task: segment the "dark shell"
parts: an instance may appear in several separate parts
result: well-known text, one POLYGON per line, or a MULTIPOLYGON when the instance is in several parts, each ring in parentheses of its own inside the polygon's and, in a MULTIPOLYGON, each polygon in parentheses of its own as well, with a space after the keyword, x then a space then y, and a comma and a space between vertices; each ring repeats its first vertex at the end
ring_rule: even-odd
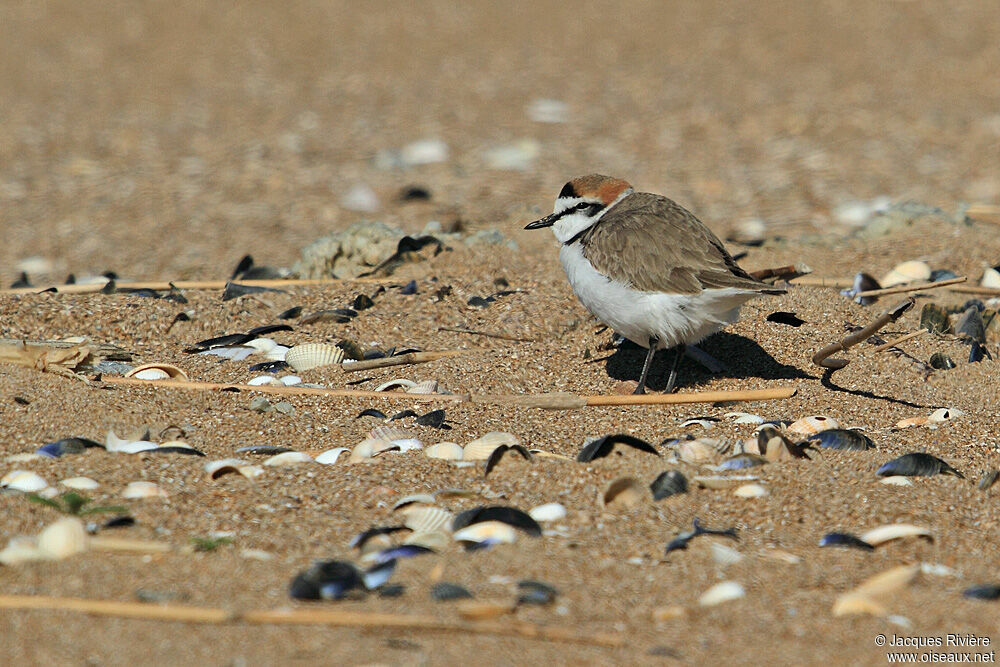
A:
POLYGON ((237 345, 241 345, 255 338, 247 334, 239 333, 241 334, 230 334, 211 338, 200 341, 188 348, 184 349, 184 353, 196 353, 220 347, 224 347, 237 345))
POLYGON ((507 452, 513 450, 520 454, 525 460, 532 461, 533 457, 530 451, 525 446, 518 444, 513 445, 501 445, 492 451, 486 463, 484 477, 488 475, 492 470, 500 461, 507 452))
POLYGON ((364 410, 357 415, 356 419, 359 419, 363 417, 372 417, 380 419, 386 419, 387 417, 384 413, 376 409, 370 408, 364 410))
POLYGON ((358 343, 353 340, 345 339, 337 343, 337 347, 341 348, 344 351, 345 359, 355 360, 357 361, 365 359, 365 353, 363 348, 358 343))
POLYGON ((524 604, 543 605, 551 604, 555 600, 559 593, 557 589, 550 585, 543 582, 531 580, 518 581, 518 587, 521 592, 517 600, 518 605, 524 604))
POLYGON ((978 341, 972 341, 970 348, 969 363, 977 363, 981 361, 985 358, 992 358, 992 357, 986 346, 978 341))
POLYGON ((489 307, 493 301, 496 301, 492 297, 488 298, 484 298, 479 296, 474 296, 469 298, 466 305, 473 306, 483 308, 489 307))
POLYGON ((412 544, 406 544, 385 549, 378 552, 375 556, 374 561, 380 565, 398 559, 411 558, 417 556, 435 553, 433 549, 424 546, 412 544))
POLYGON ((444 409, 437 409, 417 417, 416 421, 417 425, 428 426, 435 428, 449 429, 450 427, 445 424, 446 418, 446 414, 444 409))
POLYGON ((283 361, 268 361, 252 365, 249 369, 250 372, 254 372, 275 373, 289 368, 287 362, 283 361))
POLYGON ((298 574, 292 581, 289 588, 289 595, 296 599, 310 600, 329 599, 340 599, 353 589, 363 587, 362 576, 353 564, 343 561, 325 561, 316 563, 306 570, 298 574))
POLYGON ((679 534, 672 540, 668 544, 665 549, 665 555, 676 550, 685 550, 691 540, 700 535, 713 535, 732 538, 736 540, 740 539, 735 528, 723 529, 707 529, 702 526, 698 518, 693 519, 693 529, 679 534))
POLYGON ((256 455, 274 455, 287 452, 294 451, 290 448, 272 445, 253 445, 249 446, 243 447, 234 450, 238 453, 256 455))
POLYGON ((842 295, 851 298, 856 302, 865 306, 875 303, 879 297, 857 297, 856 295, 860 292, 878 289, 881 287, 877 280, 867 273, 860 272, 855 275, 852 287, 841 292, 842 295))
POLYGON ((608 456, 613 450, 615 444, 624 444, 639 450, 660 456, 660 454, 653 445, 641 439, 625 434, 616 434, 598 438, 590 442, 582 448, 577 457, 577 462, 587 462, 608 456))
POLYGON ((794 327, 798 327, 807 322, 798 317, 794 312, 777 311, 770 314, 766 317, 767 321, 788 325, 794 327))
POLYGON ((287 324, 275 324, 271 325, 265 325, 251 329, 246 334, 255 338, 265 336, 272 333, 283 331, 293 331, 293 328, 287 324))
POLYGON ((282 312, 277 315, 277 319, 294 319, 300 316, 303 309, 303 306, 294 306, 282 312))
POLYGON ((985 584, 975 586, 968 588, 963 591, 963 597, 974 599, 987 600, 995 600, 1000 599, 1000 584, 985 584))
POLYGON ((437 601, 447 601, 459 599, 466 599, 473 598, 473 594, 465 588, 459 585, 447 582, 439 582, 432 587, 431 592, 431 597, 437 601))
POLYGON ((417 294, 417 284, 415 280, 411 280, 410 282, 400 288, 400 294, 405 295, 413 295, 417 294))
POLYGON ((985 328, 982 317, 979 310, 974 306, 970 306, 961 316, 955 326, 955 333, 961 338, 978 342, 982 345, 986 344, 985 328))
POLYGON ((280 293, 287 294, 287 291, 279 289, 246 285, 231 282, 227 282, 222 297, 222 301, 226 301, 252 294, 263 293, 280 293))
POLYGON ((42 456, 52 458, 56 458, 68 454, 79 454, 89 448, 101 448, 102 445, 86 438, 76 437, 72 437, 45 444, 37 449, 36 453, 42 456))
POLYGON ((939 370, 949 370, 956 367, 955 362, 947 355, 938 351, 932 355, 929 360, 929 363, 932 368, 939 370))
POLYGON ((431 193, 427 188, 417 185, 410 185, 403 188, 398 195, 399 200, 404 201, 425 201, 431 199, 431 193))
POLYGON ((939 474, 952 474, 964 480, 964 475, 939 458, 925 453, 909 453, 883 464, 877 471, 878 476, 931 476, 939 474))
POLYGON ((389 585, 384 585, 376 589, 379 597, 384 598, 394 598, 402 596, 405 591, 405 586, 401 584, 387 584, 389 585))
POLYGON ((930 333, 945 334, 951 333, 951 325, 949 316, 946 310, 940 306, 934 303, 928 303, 923 306, 920 318, 920 328, 927 329, 930 333))
POLYGON ((936 282, 953 279, 959 277, 953 271, 946 269, 935 269, 930 272, 929 280, 932 282, 936 282))
MULTIPOLYGON (((345 323, 349 323, 353 316, 338 312, 342 309, 325 309, 301 317, 298 321, 298 325, 307 325, 322 322, 345 323)), ((355 316, 356 312, 352 311, 355 316)))
POLYGON ((149 449, 150 450, 144 450, 143 453, 153 453, 168 454, 168 453, 185 455, 200 456, 204 458, 205 454, 199 450, 190 447, 172 446, 162 446, 149 449))
POLYGON ((133 516, 126 515, 119 515, 107 520, 100 526, 100 530, 109 529, 131 527, 137 523, 133 516))
POLYGON ((994 485, 1000 475, 1000 471, 994 469, 985 473, 976 486, 979 490, 986 491, 994 485))
POLYGON ((350 541, 349 546, 360 549, 370 539, 379 535, 388 535, 399 531, 406 530, 406 526, 399 526, 377 527, 371 528, 357 535, 350 541))
POLYGON ((408 409, 398 412, 392 416, 389 420, 395 420, 418 416, 416 412, 409 409, 408 409))
POLYGON ((834 532, 826 535, 819 542, 819 547, 839 547, 856 548, 869 551, 874 551, 874 546, 851 534, 834 532))
POLYGON ((452 531, 456 532, 472 524, 488 521, 500 521, 520 530, 533 537, 541 536, 542 530, 540 525, 526 513, 516 508, 500 506, 480 506, 460 513, 453 519, 452 531))
POLYGON ((720 471, 725 471, 740 470, 767 464, 769 461, 765 457, 749 453, 743 453, 727 458, 714 468, 720 471))
POLYGON ((352 308, 357 311, 365 310, 374 306, 374 301, 368 296, 364 294, 358 294, 352 302, 352 308))
POLYGON ((685 493, 688 491, 688 484, 686 479, 682 473, 676 470, 672 470, 661 473, 650 485, 654 501, 658 501, 673 495, 685 493))
POLYGON ((873 441, 867 436, 859 431, 850 429, 831 429, 808 436, 807 440, 821 447, 840 450, 853 451, 863 451, 875 448, 873 441))

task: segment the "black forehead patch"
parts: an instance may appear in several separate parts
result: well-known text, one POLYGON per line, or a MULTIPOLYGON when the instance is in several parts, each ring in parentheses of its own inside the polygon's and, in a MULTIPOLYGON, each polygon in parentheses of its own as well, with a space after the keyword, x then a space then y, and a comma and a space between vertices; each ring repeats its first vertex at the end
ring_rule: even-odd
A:
POLYGON ((567 182, 559 193, 558 198, 574 198, 579 197, 575 190, 572 182, 567 182))

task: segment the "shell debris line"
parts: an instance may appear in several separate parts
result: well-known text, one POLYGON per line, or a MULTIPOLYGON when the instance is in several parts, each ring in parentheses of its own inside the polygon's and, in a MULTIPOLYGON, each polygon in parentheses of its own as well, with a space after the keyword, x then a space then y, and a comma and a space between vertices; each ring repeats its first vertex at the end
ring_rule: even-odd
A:
POLYGON ((418 3, 393 13, 370 3, 242 3, 237 13, 220 4, 149 3, 123 17, 114 2, 5 4, 0 29, 12 67, 0 67, 0 231, 0 615, 2 664, 65 664, 68 653, 101 664, 845 664, 884 663, 873 637, 998 639, 1000 539, 1000 174, 996 63, 1000 58, 1000 14, 987 2, 945 3, 757 3, 734 19, 732 3, 703 3, 681 14, 669 3, 614 3, 524 3, 514 13, 495 3, 418 3))

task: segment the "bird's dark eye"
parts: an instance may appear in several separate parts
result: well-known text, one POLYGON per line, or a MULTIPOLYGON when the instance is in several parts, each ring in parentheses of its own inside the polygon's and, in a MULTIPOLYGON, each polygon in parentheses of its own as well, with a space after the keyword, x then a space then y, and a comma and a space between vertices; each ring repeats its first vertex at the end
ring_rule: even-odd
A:
POLYGON ((591 207, 592 205, 591 203, 585 202, 580 202, 574 207, 578 210, 584 210, 591 207))

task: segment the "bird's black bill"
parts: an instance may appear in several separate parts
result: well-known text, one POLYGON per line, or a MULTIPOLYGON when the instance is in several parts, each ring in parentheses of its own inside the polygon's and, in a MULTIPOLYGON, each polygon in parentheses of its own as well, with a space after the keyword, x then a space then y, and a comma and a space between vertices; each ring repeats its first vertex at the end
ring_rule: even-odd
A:
POLYGON ((524 229, 529 230, 538 229, 552 226, 562 215, 553 213, 541 219, 532 222, 526 225, 524 229))

